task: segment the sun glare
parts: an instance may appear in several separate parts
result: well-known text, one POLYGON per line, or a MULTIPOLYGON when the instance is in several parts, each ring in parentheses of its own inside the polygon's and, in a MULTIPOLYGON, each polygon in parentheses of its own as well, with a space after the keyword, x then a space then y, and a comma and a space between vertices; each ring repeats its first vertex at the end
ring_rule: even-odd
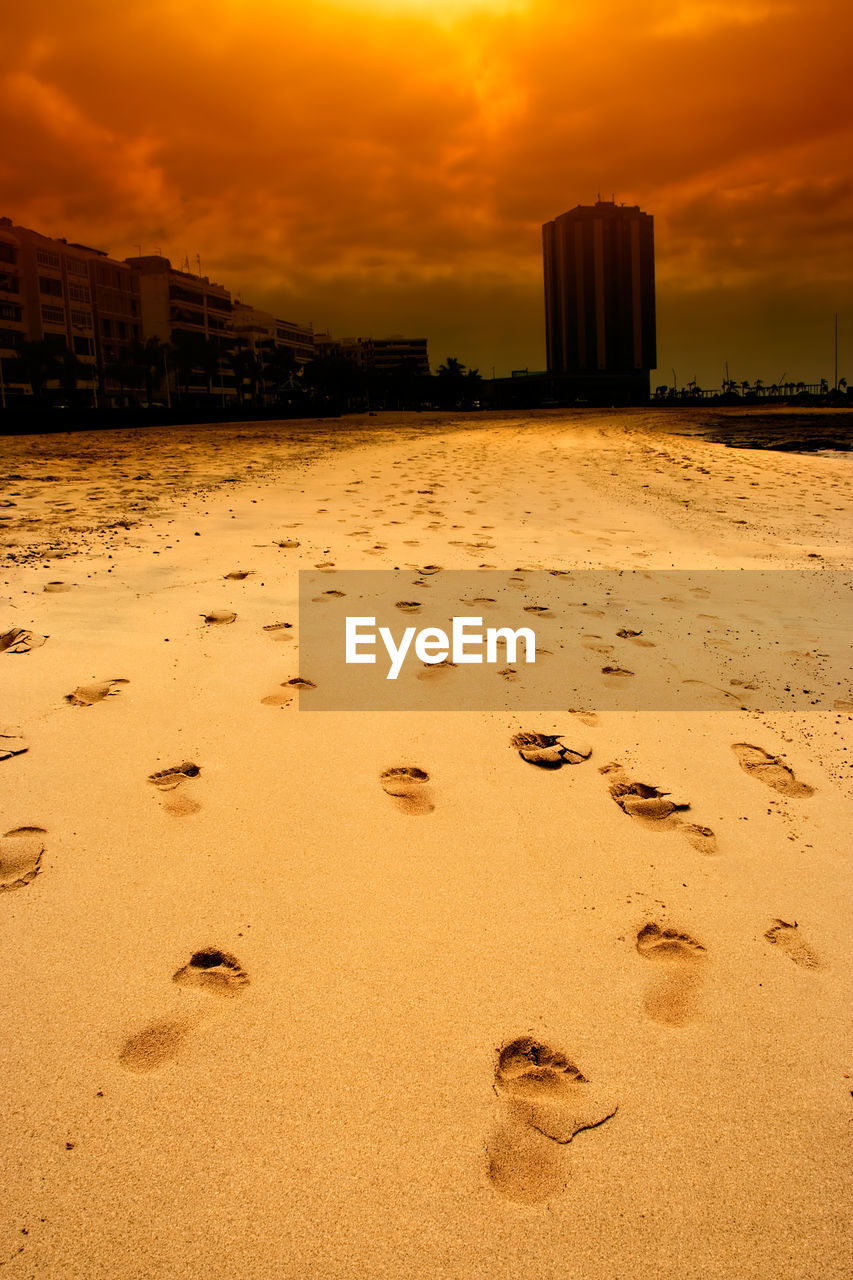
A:
POLYGON ((485 16, 498 13, 522 12, 528 7, 527 0, 338 0, 343 7, 385 15, 411 15, 434 19, 437 23, 481 13, 485 16))

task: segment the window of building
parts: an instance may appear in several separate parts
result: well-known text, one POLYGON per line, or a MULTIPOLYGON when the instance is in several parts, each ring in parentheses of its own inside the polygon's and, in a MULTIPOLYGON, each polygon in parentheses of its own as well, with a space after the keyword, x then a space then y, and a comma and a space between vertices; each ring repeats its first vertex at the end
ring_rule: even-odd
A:
POLYGON ((45 348, 50 352, 56 355, 59 355, 66 350, 66 342, 64 334, 54 334, 46 333, 43 340, 45 348))
POLYGON ((135 341, 139 341, 140 337, 140 326, 137 324, 132 324, 132 336, 135 341))
POLYGON ((40 293, 44 295, 55 296, 61 297, 63 293, 62 281, 52 277, 39 276, 38 279, 40 293))
POLYGON ((13 273, 0 268, 0 290, 7 293, 18 294, 20 291, 20 280, 18 276, 13 273))
POLYGON ((20 322, 22 317, 22 310, 19 304, 0 302, 0 318, 13 321, 20 322))
POLYGON ((118 321, 117 326, 119 340, 126 340, 127 336, 127 324, 123 321, 118 321))
POLYGON ((92 318, 89 313, 76 310, 71 310, 71 320, 72 324, 80 328, 87 329, 92 329, 92 318))
POLYGON ((17 250, 16 246, 4 241, 0 241, 0 262, 10 263, 14 264, 17 260, 17 250))
POLYGON ((90 355, 94 354, 93 349, 93 343, 91 339, 81 336, 75 336, 73 340, 73 348, 76 355, 90 355))
POLYGON ((65 325, 65 315, 62 308, 50 306, 42 306, 41 311, 42 320, 46 323, 61 325, 65 325))
POLYGON ((88 303, 91 299, 90 291, 86 287, 75 285, 68 285, 68 295, 71 300, 88 303))
POLYGON ((13 349, 20 347, 24 335, 18 331, 0 328, 0 348, 13 349))
POLYGON ((104 318, 101 322, 101 326, 102 334, 106 337, 112 337, 112 323, 110 319, 104 318))
POLYGON ((37 250, 36 255, 36 260, 39 265, 59 269, 61 265, 59 255, 45 250, 37 250))
POLYGON ((88 277, 88 270, 87 263, 83 260, 72 257, 66 257, 66 266, 68 273, 79 276, 88 277))

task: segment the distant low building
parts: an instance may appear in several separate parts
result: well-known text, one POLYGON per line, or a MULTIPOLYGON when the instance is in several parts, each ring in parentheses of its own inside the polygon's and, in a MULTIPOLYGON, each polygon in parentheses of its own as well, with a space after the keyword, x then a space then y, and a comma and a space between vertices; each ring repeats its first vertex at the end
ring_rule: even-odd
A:
POLYGON ((345 358, 362 369, 379 373, 390 373, 404 369, 415 375, 429 376, 428 340, 424 338, 412 338, 396 335, 380 338, 365 337, 334 339, 327 333, 315 334, 315 348, 318 356, 326 357, 335 356, 345 358))
POLYGON ((295 387, 294 379, 300 371, 315 355, 313 330, 276 317, 272 314, 236 300, 232 307, 232 325, 238 349, 248 354, 255 363, 257 390, 260 395, 281 399, 284 391, 295 387))

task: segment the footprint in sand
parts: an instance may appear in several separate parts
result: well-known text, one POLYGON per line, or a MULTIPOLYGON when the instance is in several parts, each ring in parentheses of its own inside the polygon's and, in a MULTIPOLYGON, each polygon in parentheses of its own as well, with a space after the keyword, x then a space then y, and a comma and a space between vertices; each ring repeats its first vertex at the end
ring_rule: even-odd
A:
POLYGON ((277 641, 292 639, 292 636, 288 635, 288 631, 292 630, 293 624, 288 622, 263 625, 263 630, 271 635, 272 638, 277 641))
POLYGON ((589 651, 605 656, 610 655, 613 651, 613 646, 605 642, 601 636, 593 633, 594 634, 586 634, 581 637, 581 643, 583 648, 589 651))
POLYGON ((7 730, 0 729, 0 762, 27 752, 29 748, 28 742, 18 734, 7 730))
POLYGON ((743 770, 766 785, 788 797, 804 798, 814 794, 814 788, 797 780, 792 770, 778 757, 771 756, 760 748, 746 743, 736 743, 731 745, 743 770))
POLYGON ((311 680, 299 677, 295 677, 281 684, 282 693, 274 693, 261 699, 263 705, 283 707, 292 704, 294 692, 302 690, 314 690, 317 686, 311 680))
POLYGON ((40 635, 24 628, 14 628, 0 635, 0 651, 15 654, 25 653, 44 645, 48 637, 40 635))
POLYGON ((387 769, 380 776, 380 783, 384 791, 395 800, 396 806, 401 812, 411 815, 424 815, 432 812, 434 808, 431 789, 426 785, 429 780, 429 774, 421 768, 413 766, 400 766, 387 769))
POLYGON ((90 706, 102 701, 109 696, 115 696, 119 691, 115 686, 130 683, 126 678, 115 678, 110 680, 79 687, 65 697, 66 702, 75 706, 90 706))
POLYGON ((235 612, 227 610, 213 610, 205 614, 201 615, 205 623, 209 625, 228 625, 235 621, 237 616, 235 612))
POLYGON ((224 580, 229 580, 242 581, 246 579, 254 573, 254 571, 239 570, 235 570, 224 575, 224 580))
POLYGON ((562 741, 563 735, 555 735, 530 732, 521 732, 514 735, 511 740, 511 745, 518 753, 522 760, 543 768, 557 769, 566 764, 577 764, 591 756, 593 748, 585 743, 577 743, 571 747, 565 745, 562 741))
POLYGON ((275 540, 273 544, 274 545, 282 549, 297 549, 301 544, 296 539, 286 539, 284 540, 275 540))
POLYGON ((191 762, 184 762, 179 765, 161 770, 149 776, 149 781, 159 789, 165 791, 172 790, 179 786, 186 779, 198 777, 201 771, 199 766, 191 762))
POLYGON ((679 815, 690 808, 690 804, 676 802, 655 786, 630 780, 618 764, 610 764, 602 767, 599 772, 611 776, 609 787, 610 795, 626 814, 653 830, 680 832, 694 848, 705 854, 714 854, 717 848, 715 835, 709 827, 685 822, 679 815))
POLYGON ((400 610, 407 613, 419 613, 421 608, 421 602, 411 601, 398 601, 395 606, 400 610))
MULTIPOLYGON (((149 776, 148 780, 161 792, 173 792, 187 780, 198 777, 201 771, 200 766, 188 761, 179 765, 161 770, 149 776)), ((170 795, 163 801, 163 808, 174 816, 185 816, 198 812, 201 807, 197 800, 187 795, 170 795)))
POLYGON ((173 1017, 156 1020, 127 1039, 119 1054, 119 1063, 128 1070, 141 1073, 160 1069, 177 1058, 194 1024, 193 1019, 173 1017))
POLYGON ((640 647, 655 647, 655 643, 642 638, 643 634, 643 630, 633 630, 626 628, 621 628, 615 633, 619 638, 628 640, 640 647))
POLYGON ((12 891, 26 886, 38 875, 45 846, 43 838, 46 832, 43 828, 32 826, 16 828, 6 832, 0 839, 0 892, 12 891))
POLYGON ((47 593, 62 593, 70 591, 72 589, 71 584, 61 581, 51 581, 44 585, 43 591, 47 593))
MULTIPOLYGON (((157 1070, 176 1060, 183 1048, 191 1031, 203 1020, 204 1010, 199 1006, 192 1013, 176 1014, 155 1020, 126 1040, 118 1056, 119 1063, 129 1071, 143 1073, 157 1070)), ((235 956, 214 947, 207 947, 193 953, 188 963, 173 973, 173 981, 180 985, 195 988, 203 993, 224 996, 236 996, 250 980, 235 956)))
POLYGON ((177 970, 173 976, 173 981, 182 985, 198 987, 215 994, 232 997, 237 995, 243 987, 249 983, 249 978, 236 957, 215 947, 207 947, 193 953, 188 963, 177 970))
POLYGON ((692 1020, 697 1010, 702 979, 701 961, 706 949, 685 933, 649 922, 637 934, 636 949, 641 956, 661 966, 644 999, 644 1010, 652 1020, 669 1026, 681 1026, 692 1020))
POLYGON ((433 663, 423 663, 423 670, 418 673, 416 678, 420 680, 429 680, 441 677, 450 669, 456 669, 457 665, 449 659, 444 659, 439 662, 433 663))
POLYGON ((564 1192, 569 1177, 564 1148, 580 1131, 598 1127, 617 1112, 616 1100, 600 1087, 593 1086, 564 1053, 525 1036, 508 1043, 499 1053, 494 1088, 499 1100, 498 1114, 486 1145, 489 1177, 496 1190, 506 1198, 519 1203, 542 1204, 564 1192))
POLYGON ((764 937, 770 944, 775 946, 796 964, 802 967, 814 970, 825 968, 824 962, 799 933, 797 922, 787 922, 777 918, 770 929, 765 932, 764 937))

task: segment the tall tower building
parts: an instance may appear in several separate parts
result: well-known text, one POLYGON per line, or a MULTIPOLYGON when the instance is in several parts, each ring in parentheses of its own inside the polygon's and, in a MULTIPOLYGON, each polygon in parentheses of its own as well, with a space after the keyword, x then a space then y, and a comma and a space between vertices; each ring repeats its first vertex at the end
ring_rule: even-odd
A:
POLYGON ((649 371, 656 366, 653 218, 636 207, 600 200, 593 206, 579 206, 543 225, 547 360, 548 374, 569 376, 579 383, 602 387, 607 381, 633 396, 648 397, 649 371))

